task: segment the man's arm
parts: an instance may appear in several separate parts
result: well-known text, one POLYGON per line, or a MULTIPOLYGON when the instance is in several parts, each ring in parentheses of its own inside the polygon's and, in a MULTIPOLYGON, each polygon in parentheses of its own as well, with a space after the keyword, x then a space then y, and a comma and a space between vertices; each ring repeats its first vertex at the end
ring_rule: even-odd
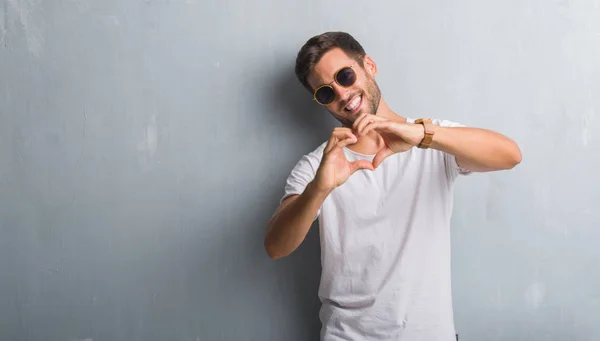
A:
MULTIPOLYGON (((362 169, 374 170, 372 163, 366 160, 359 160, 350 162, 346 159, 343 148, 352 143, 356 143, 357 138, 349 128, 337 127, 333 132, 323 151, 322 157, 318 168, 312 180, 304 179, 299 182, 307 184, 298 186, 293 195, 285 199, 267 225, 264 241, 264 246, 270 258, 278 259, 289 255, 303 242, 323 203, 329 194, 337 187, 341 185, 355 172, 362 169)), ((291 173, 296 173, 294 183, 299 180, 298 173, 307 173, 298 170, 304 167, 300 167, 291 173)))
POLYGON ((459 126, 445 126, 433 124, 408 123, 404 121, 392 120, 369 114, 363 114, 353 123, 353 128, 359 136, 365 136, 371 131, 377 131, 383 139, 386 146, 377 153, 373 160, 373 166, 377 167, 389 156, 395 153, 403 152, 419 144, 424 140, 426 124, 433 133, 431 148, 439 150, 456 157, 456 161, 460 167, 474 172, 480 172, 510 169, 521 162, 521 153, 517 144, 509 138, 499 133, 484 129, 459 126))
MULTIPOLYGON (((521 151, 517 144, 511 139, 499 133, 489 130, 479 128, 465 127, 451 127, 433 126, 434 133, 432 143, 430 147, 453 155, 455 156, 460 167, 475 172, 482 172, 511 169, 520 163, 522 159, 521 151)), ((421 130, 424 131, 423 127, 419 124, 421 130)))
POLYGON ((294 195, 285 199, 268 223, 264 241, 265 248, 270 258, 277 259, 287 256, 293 252, 304 240, 316 216, 318 211, 329 192, 317 189, 312 183, 309 183, 304 192, 300 195, 294 195))

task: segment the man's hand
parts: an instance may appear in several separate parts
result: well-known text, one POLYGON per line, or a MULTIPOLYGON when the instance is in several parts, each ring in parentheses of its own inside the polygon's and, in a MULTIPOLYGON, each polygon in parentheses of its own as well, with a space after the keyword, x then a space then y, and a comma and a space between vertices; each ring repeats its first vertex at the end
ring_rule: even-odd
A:
POLYGON ((375 170, 373 164, 367 160, 360 160, 352 162, 348 161, 343 151, 343 148, 358 141, 357 136, 353 133, 351 129, 343 127, 335 128, 324 150, 322 159, 319 168, 316 173, 314 183, 318 190, 329 192, 341 185, 355 172, 361 169, 375 170))
POLYGON ((353 123, 353 129, 359 137, 366 136, 370 131, 375 131, 384 139, 385 147, 378 152, 374 158, 372 164, 376 168, 382 163, 384 159, 393 154, 407 151, 414 146, 416 146, 424 139, 424 127, 420 124, 413 124, 402 122, 388 120, 371 114, 363 114, 353 123))

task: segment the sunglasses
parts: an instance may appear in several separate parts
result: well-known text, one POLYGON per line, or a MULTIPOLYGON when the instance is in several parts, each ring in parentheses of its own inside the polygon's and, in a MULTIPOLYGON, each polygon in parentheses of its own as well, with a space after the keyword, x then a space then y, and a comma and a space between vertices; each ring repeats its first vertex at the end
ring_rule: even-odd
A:
POLYGON ((319 104, 324 106, 328 105, 332 103, 337 99, 337 95, 334 89, 331 85, 335 82, 343 87, 350 87, 356 82, 357 78, 356 72, 353 70, 352 66, 345 66, 337 71, 334 75, 334 79, 331 83, 322 85, 314 91, 314 100, 318 102, 319 104))

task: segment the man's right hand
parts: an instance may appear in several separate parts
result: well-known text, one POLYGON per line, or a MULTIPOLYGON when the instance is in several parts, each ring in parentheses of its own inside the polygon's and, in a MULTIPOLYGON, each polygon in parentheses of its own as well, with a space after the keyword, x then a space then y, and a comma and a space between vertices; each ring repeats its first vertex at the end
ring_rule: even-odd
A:
POLYGON ((352 162, 348 161, 342 148, 355 143, 359 140, 350 128, 342 127, 335 128, 324 150, 321 162, 316 174, 313 182, 317 189, 329 192, 346 182, 349 177, 358 170, 363 169, 375 170, 371 161, 365 160, 359 160, 352 162))
POLYGON ((344 147, 357 142, 357 138, 349 128, 340 127, 334 130, 324 150, 320 165, 313 180, 307 186, 302 194, 291 196, 284 200, 276 212, 269 221, 265 235, 264 244, 270 258, 277 259, 289 255, 301 244, 312 224, 319 209, 331 191, 345 182, 355 172, 360 169, 367 169, 374 170, 372 162, 361 160, 350 162, 346 159, 343 149, 344 147))

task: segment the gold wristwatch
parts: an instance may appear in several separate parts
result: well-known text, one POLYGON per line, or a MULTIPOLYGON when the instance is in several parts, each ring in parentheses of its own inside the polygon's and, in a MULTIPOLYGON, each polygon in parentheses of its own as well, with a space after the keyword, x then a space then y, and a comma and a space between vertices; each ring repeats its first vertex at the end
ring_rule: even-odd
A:
POLYGON ((434 133, 433 128, 432 120, 428 118, 420 118, 422 119, 418 119, 413 123, 417 124, 421 124, 423 125, 425 130, 423 140, 416 146, 419 148, 425 149, 429 148, 432 142, 434 133))

